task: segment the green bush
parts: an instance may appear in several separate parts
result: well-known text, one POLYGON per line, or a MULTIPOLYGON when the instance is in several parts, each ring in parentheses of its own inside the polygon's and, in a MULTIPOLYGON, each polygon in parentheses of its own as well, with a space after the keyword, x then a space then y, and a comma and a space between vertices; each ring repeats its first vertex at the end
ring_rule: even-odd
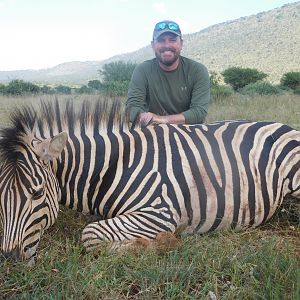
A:
POLYGON ((15 95, 36 94, 40 92, 40 87, 30 82, 28 82, 21 80, 16 79, 9 82, 5 89, 5 94, 14 95, 15 95))
POLYGON ((220 75, 216 72, 210 72, 210 76, 209 74, 211 88, 217 87, 221 85, 221 80, 220 75))
POLYGON ((287 73, 286 73, 282 76, 281 81, 280 81, 283 86, 286 86, 292 89, 295 89, 300 86, 300 72, 289 72, 287 73))
POLYGON ((215 85, 211 87, 211 96, 213 100, 213 101, 217 102, 221 101, 226 98, 232 95, 233 94, 233 90, 229 87, 222 85, 215 85))
POLYGON ((92 80, 88 81, 88 87, 95 90, 101 90, 103 88, 102 83, 98 80, 92 80))
POLYGON ((255 69, 247 68, 232 67, 223 71, 222 74, 224 78, 224 82, 227 84, 231 85, 234 90, 236 91, 251 83, 254 83, 263 79, 268 75, 255 69))
POLYGON ((282 92, 282 90, 277 86, 275 86, 268 82, 264 81, 258 81, 260 82, 251 83, 247 85, 243 88, 238 91, 242 94, 249 95, 267 95, 278 94, 282 92))
POLYGON ((128 62, 118 61, 116 62, 112 62, 104 65, 102 69, 98 71, 102 77, 101 88, 107 96, 123 96, 127 95, 130 80, 135 67, 136 67, 136 63, 128 62))
POLYGON ((128 91, 129 85, 129 80, 125 80, 127 81, 109 81, 107 82, 103 85, 104 89, 104 93, 109 96, 126 96, 128 91))
POLYGON ((6 86, 5 85, 0 83, 0 94, 5 94, 6 90, 6 86))
POLYGON ((94 89, 85 85, 81 86, 81 87, 76 89, 75 92, 79 94, 92 94, 94 91, 94 89))
POLYGON ((294 89, 294 94, 300 95, 300 85, 294 89))
POLYGON ((46 85, 43 85, 40 89, 40 91, 44 94, 54 94, 55 92, 56 91, 52 88, 46 85))
POLYGON ((211 95, 212 100, 216 102, 222 101, 224 99, 232 95, 234 93, 233 92, 232 88, 229 87, 221 84, 221 79, 219 74, 215 72, 211 72, 210 75, 211 95))
POLYGON ((118 81, 123 82, 130 81, 133 71, 136 66, 136 64, 131 62, 117 61, 116 62, 112 62, 104 65, 102 69, 99 72, 103 79, 103 83, 105 84, 109 82, 113 82, 118 81))
POLYGON ((277 85, 277 87, 283 91, 290 91, 290 88, 281 84, 277 85))
POLYGON ((71 88, 67 86, 62 85, 58 85, 60 86, 55 87, 55 91, 60 94, 71 94, 71 88))

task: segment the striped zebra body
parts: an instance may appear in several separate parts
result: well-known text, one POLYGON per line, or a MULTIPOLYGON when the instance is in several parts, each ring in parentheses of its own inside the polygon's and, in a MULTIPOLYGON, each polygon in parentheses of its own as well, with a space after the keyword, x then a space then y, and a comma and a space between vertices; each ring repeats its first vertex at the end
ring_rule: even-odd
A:
POLYGON ((26 133, 22 145, 18 147, 18 151, 24 153, 22 163, 26 180, 16 178, 11 168, 10 155, 3 165, 0 176, 1 210, 0 216, 4 225, 4 235, 1 246, 3 252, 8 253, 17 248, 22 257, 29 258, 35 253, 42 230, 53 224, 57 216, 58 202, 66 206, 84 213, 99 215, 99 221, 90 224, 83 230, 82 239, 86 248, 91 249, 99 246, 103 240, 110 241, 117 247, 122 247, 124 241, 133 241, 138 238, 153 240, 159 232, 174 232, 199 233, 228 228, 240 229, 257 226, 271 217, 286 195, 291 195, 299 198, 299 190, 300 136, 299 132, 283 124, 268 122, 229 121, 203 125, 153 125, 143 128, 130 128, 114 117, 120 107, 115 103, 110 112, 110 117, 97 118, 105 106, 97 105, 93 115, 86 105, 77 118, 71 106, 67 105, 65 118, 59 111, 59 107, 44 106, 44 114, 34 127, 30 121, 31 134, 26 133), (32 208, 33 198, 31 189, 35 191, 39 181, 43 182, 46 191, 38 192, 44 195, 39 204, 42 209, 32 208), (20 220, 19 224, 25 224, 23 229, 10 220, 13 210, 15 219, 22 218, 25 210, 32 220, 27 224, 20 220), (42 224, 37 230, 35 221, 39 217, 42 224), (67 133, 68 141, 66 145, 65 136, 59 133, 63 131, 67 133), (18 241, 13 237, 20 235, 18 241), (9 210, 7 203, 12 203, 9 210), (53 135, 57 140, 50 139, 53 135), (15 188, 15 194, 10 193, 15 188), (40 172, 33 172, 39 168, 40 172), (19 234, 25 230, 26 234, 19 234))
MULTIPOLYGON (((299 132, 279 123, 232 121, 205 125, 156 125, 132 131, 111 133, 103 139, 98 150, 99 143, 94 143, 94 147, 82 148, 79 153, 106 153, 99 161, 97 166, 94 159, 95 155, 90 155, 91 159, 85 161, 88 170, 93 171, 95 180, 87 180, 95 184, 84 185, 85 190, 73 188, 73 184, 66 186, 76 193, 71 197, 74 201, 66 204, 75 209, 89 213, 100 215, 104 220, 90 225, 84 230, 83 238, 87 247, 97 245, 102 239, 116 241, 141 237, 153 239, 159 231, 183 231, 188 233, 213 231, 225 228, 234 228, 239 229, 257 226, 270 218, 287 194, 298 196, 299 182, 291 180, 299 177, 299 169, 294 167, 299 163, 299 132)), ((64 192, 63 186, 63 194, 70 195, 71 191, 64 192)), ((84 186, 78 182, 77 187, 84 186)), ((78 168, 74 164, 73 171, 78 168)), ((65 165, 70 166, 69 162, 65 165)))

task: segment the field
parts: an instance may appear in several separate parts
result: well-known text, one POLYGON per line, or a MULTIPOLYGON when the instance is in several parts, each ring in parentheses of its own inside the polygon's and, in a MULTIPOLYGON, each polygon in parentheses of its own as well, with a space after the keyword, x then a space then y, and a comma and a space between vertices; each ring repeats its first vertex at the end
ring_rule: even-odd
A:
MULTIPOLYGON (((56 224, 44 234, 39 248, 37 264, 30 268, 24 262, 13 263, 0 258, 0 299, 212 299, 300 299, 300 228, 299 223, 300 205, 291 199, 286 199, 285 205, 278 212, 271 221, 257 229, 238 233, 231 231, 207 234, 200 236, 181 236, 181 242, 174 248, 168 249, 112 254, 106 251, 105 246, 100 252, 85 253, 80 241, 81 231, 90 218, 62 207, 56 224)), ((243 97, 235 95, 230 98, 213 103, 210 109, 207 122, 228 119, 270 120, 283 122, 300 130, 300 96, 285 94, 280 96, 264 97, 243 97)), ((31 100, 31 98, 0 98, 0 128, 9 124, 8 114, 14 107, 31 100)), ((84 97, 78 95, 75 100, 79 103, 84 97)), ((34 98, 33 103, 38 101, 34 98)))

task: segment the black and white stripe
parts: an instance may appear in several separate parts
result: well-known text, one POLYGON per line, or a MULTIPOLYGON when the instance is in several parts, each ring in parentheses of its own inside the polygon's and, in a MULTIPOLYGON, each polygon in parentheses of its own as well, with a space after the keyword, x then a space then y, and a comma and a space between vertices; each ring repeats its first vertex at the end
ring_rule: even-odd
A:
MULTIPOLYGON (((4 233, 2 244, 2 250, 7 253, 17 247, 23 248, 24 238, 18 231, 22 231, 16 224, 24 224, 24 218, 36 218, 25 214, 35 215, 37 219, 42 218, 42 228, 56 218, 58 201, 71 208, 85 213, 99 215, 99 221, 89 224, 83 231, 82 239, 87 249, 97 247, 102 240, 113 241, 115 246, 122 246, 122 241, 139 238, 154 239, 157 234, 164 231, 175 232, 201 233, 228 228, 240 229, 257 226, 271 217, 286 195, 291 195, 299 198, 300 133, 286 125, 271 122, 227 121, 203 125, 152 125, 142 128, 138 127, 130 128, 122 118, 120 103, 114 102, 111 107, 106 103, 98 103, 91 109, 86 103, 78 115, 74 112, 72 105, 68 103, 64 112, 60 113, 59 105, 43 104, 40 117, 36 120, 34 111, 30 109, 18 113, 19 123, 15 121, 15 132, 22 132, 11 141, 4 130, 4 138, 1 142, 1 152, 7 163, 2 167, 0 188, 1 196, 1 206, 0 215, 5 224, 10 224, 4 233), (36 150, 40 141, 57 135, 64 130, 68 135, 68 142, 58 157, 53 159, 50 165, 43 161, 36 150), (48 194, 43 201, 48 203, 46 213, 28 208, 33 202, 29 195, 39 181, 44 182, 48 194), (20 207, 18 216, 14 215, 18 220, 11 222, 12 212, 7 210, 7 206, 20 207), (17 180, 12 168, 20 169, 26 180, 17 180), (20 152, 28 154, 22 163, 13 156, 20 152), (7 153, 5 144, 14 149, 14 155, 7 153), (15 191, 13 194, 10 181, 14 181, 15 191), (37 147, 32 141, 37 140, 37 147)), ((31 235, 36 236, 35 241, 39 240, 41 232, 36 230, 31 235)))

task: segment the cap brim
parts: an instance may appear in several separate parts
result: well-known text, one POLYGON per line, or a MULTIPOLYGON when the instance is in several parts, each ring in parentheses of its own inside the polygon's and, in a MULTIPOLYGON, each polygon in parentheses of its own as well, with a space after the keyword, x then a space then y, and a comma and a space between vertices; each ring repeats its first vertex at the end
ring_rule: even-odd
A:
POLYGON ((154 40, 161 36, 162 34, 167 33, 171 33, 178 36, 182 36, 181 35, 180 33, 169 29, 164 29, 166 30, 155 31, 153 34, 153 38, 154 40))

